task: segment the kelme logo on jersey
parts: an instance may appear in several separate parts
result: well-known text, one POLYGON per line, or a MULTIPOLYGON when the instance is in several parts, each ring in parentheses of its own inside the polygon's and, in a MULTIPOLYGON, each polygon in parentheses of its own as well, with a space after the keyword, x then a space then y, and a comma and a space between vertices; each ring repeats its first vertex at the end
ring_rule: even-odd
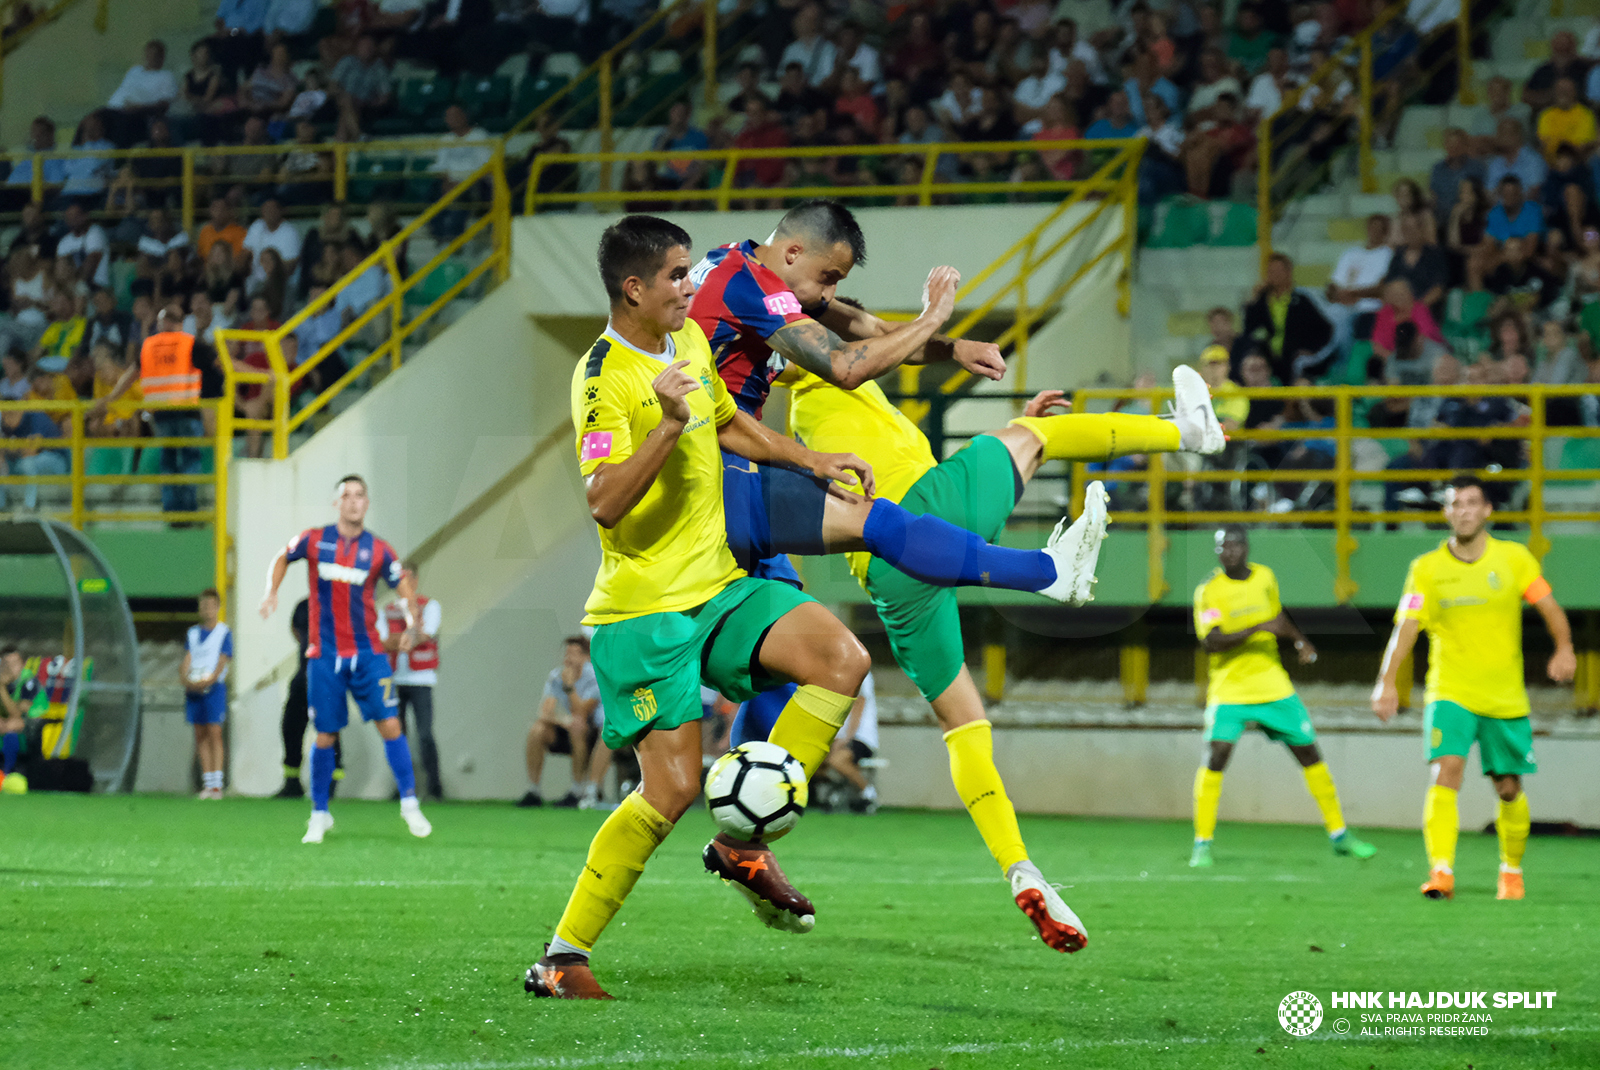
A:
POLYGON ((599 392, 597 384, 590 384, 585 391, 585 401, 590 404, 595 403, 599 397, 599 392))
POLYGON ((633 713, 639 721, 646 722, 654 718, 657 711, 657 703, 652 688, 640 688, 633 691, 633 713))
POLYGON ((1285 1031, 1296 1037, 1306 1037, 1315 1033, 1322 1023, 1323 1009, 1321 1002, 1314 994, 1303 990, 1290 993, 1283 998, 1278 1009, 1278 1021, 1285 1031))

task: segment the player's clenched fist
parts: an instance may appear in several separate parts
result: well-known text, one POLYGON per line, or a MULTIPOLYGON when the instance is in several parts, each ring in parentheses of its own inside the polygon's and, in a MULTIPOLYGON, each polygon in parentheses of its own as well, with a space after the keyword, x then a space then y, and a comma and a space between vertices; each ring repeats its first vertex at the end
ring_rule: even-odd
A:
POLYGON ((862 493, 869 497, 875 494, 875 482, 870 464, 853 453, 818 453, 812 468, 813 474, 820 478, 849 484, 858 483, 862 493))
POLYGON ((664 421, 673 421, 679 424, 687 424, 691 414, 686 398, 688 394, 701 388, 699 382, 682 370, 690 361, 678 360, 664 368, 653 380, 652 387, 659 401, 664 421))
POLYGON ((1398 688, 1380 679, 1374 689, 1371 699, 1371 707, 1380 721, 1387 722, 1397 715, 1399 706, 1398 688))
POLYGON ((955 295, 960 279, 959 271, 950 266, 938 266, 931 271, 925 284, 923 296, 923 315, 941 323, 948 319, 953 312, 955 295))

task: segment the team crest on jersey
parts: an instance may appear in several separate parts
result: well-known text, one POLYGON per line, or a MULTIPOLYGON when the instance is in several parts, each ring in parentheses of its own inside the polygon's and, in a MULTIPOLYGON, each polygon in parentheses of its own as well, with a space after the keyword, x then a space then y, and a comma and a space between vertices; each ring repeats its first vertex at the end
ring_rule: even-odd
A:
POLYGON ((357 560, 359 562, 365 562, 369 560, 370 556, 370 552, 364 548, 358 551, 357 560))
POLYGON ((1497 591, 1501 589, 1502 582, 1496 571, 1490 570, 1487 575, 1487 583, 1490 588, 1497 591))
POLYGON ((646 722, 654 718, 657 711, 657 703, 652 688, 640 688, 633 691, 633 713, 639 721, 646 722))

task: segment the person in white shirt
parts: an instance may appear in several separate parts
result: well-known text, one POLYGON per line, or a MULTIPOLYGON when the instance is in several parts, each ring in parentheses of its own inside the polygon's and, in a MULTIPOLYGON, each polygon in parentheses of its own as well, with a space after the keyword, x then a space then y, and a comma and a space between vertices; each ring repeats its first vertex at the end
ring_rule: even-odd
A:
POLYGON ((446 111, 444 117, 448 129, 447 146, 436 153, 433 170, 444 173, 443 194, 468 178, 492 159, 493 153, 488 132, 473 124, 466 110, 459 105, 451 105, 446 111))
POLYGON ((835 68, 837 53, 835 46, 821 34, 822 11, 818 5, 811 3, 802 8, 793 20, 795 39, 784 50, 777 65, 778 70, 786 69, 789 63, 796 62, 802 66, 808 85, 819 86, 831 76, 835 68))
POLYGON ((1364 246, 1348 248, 1341 256, 1328 283, 1326 292, 1329 304, 1326 311, 1335 328, 1336 346, 1342 351, 1359 334, 1370 332, 1371 324, 1382 305, 1382 283, 1388 272, 1394 249, 1389 245, 1390 220, 1386 215, 1374 214, 1367 219, 1367 240, 1364 246))
POLYGON ((1291 89, 1289 56, 1285 49, 1275 48, 1268 51, 1266 68, 1252 80, 1244 106, 1252 123, 1274 115, 1281 108, 1284 94, 1291 89))
MULTIPOLYGON (((398 599, 390 603, 378 617, 377 631, 393 667, 392 679, 396 688, 401 731, 408 737, 407 712, 414 712, 420 758, 427 780, 427 793, 433 800, 443 799, 437 746, 433 728, 434 717, 433 690, 437 683, 438 645, 442 614, 438 601, 422 595, 420 589, 416 597, 422 622, 416 641, 409 652, 400 651, 400 640, 407 627, 404 603, 398 599)), ((407 564, 404 569, 418 582, 416 564, 407 564)))
POLYGON ((80 201, 69 202, 64 212, 64 221, 68 229, 58 240, 56 254, 58 259, 70 259, 75 266, 78 280, 94 287, 110 288, 110 266, 109 245, 106 233, 98 224, 92 222, 80 201))
POLYGON ((298 231, 285 220, 281 204, 276 198, 269 197, 262 203, 260 216, 249 228, 243 241, 244 250, 250 255, 252 262, 251 280, 257 282, 265 281, 266 275, 261 264, 260 252, 270 247, 281 255, 287 275, 292 277, 297 270, 302 244, 298 231))
POLYGON ((109 98, 108 133, 119 147, 129 147, 147 137, 149 119, 164 114, 179 94, 179 84, 175 74, 163 68, 166 56, 164 43, 152 39, 145 45, 143 62, 129 69, 118 87, 109 98))
POLYGON ((576 786, 582 782, 592 739, 597 739, 603 720, 599 688, 589 656, 589 638, 575 634, 564 640, 562 663, 548 675, 540 702, 538 718, 527 735, 525 756, 530 788, 518 803, 518 807, 541 807, 543 802, 540 782, 545 753, 571 754, 574 789, 556 805, 576 808, 582 800, 576 786))
POLYGON ((861 28, 855 22, 846 22, 839 30, 835 46, 836 56, 831 82, 836 86, 846 67, 853 68, 868 87, 875 88, 883 81, 880 53, 871 45, 864 42, 861 28))
POLYGON ((950 132, 958 133, 967 124, 978 116, 982 108, 982 91, 973 85, 970 76, 963 70, 957 70, 950 78, 948 86, 944 93, 934 101, 932 107, 950 132))
POLYGON ((848 715, 844 726, 835 737, 826 763, 828 768, 840 775, 856 789, 859 799, 851 807, 859 812, 870 813, 876 812, 878 799, 875 786, 866 779, 859 762, 874 757, 879 749, 878 718, 873 676, 870 671, 862 682, 859 694, 848 715))
POLYGON ((186 721, 194 727, 197 760, 202 772, 203 787, 198 797, 203 800, 220 800, 223 796, 225 754, 222 731, 227 711, 226 677, 233 654, 232 631, 220 620, 221 600, 216 589, 208 589, 199 596, 198 605, 201 623, 189 628, 186 637, 186 649, 180 667, 180 677, 186 696, 186 721))
POLYGON ((1045 105, 1051 97, 1067 88, 1067 82, 1064 72, 1051 71, 1046 55, 1036 52, 1030 63, 1029 75, 1018 83, 1013 92, 1015 118, 1019 124, 1025 124, 1039 117, 1045 105))

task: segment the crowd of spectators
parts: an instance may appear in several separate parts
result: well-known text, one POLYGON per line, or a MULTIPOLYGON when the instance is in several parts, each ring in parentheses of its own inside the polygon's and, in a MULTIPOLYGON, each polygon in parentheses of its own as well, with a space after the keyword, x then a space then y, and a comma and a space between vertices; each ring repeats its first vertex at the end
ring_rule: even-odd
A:
MULTIPOLYGON (((1365 240, 1344 250, 1324 289, 1295 286, 1291 259, 1277 254, 1239 315, 1226 308, 1213 309, 1203 364, 1221 397, 1240 386, 1340 383, 1407 386, 1600 384, 1600 157, 1594 108, 1600 100, 1599 26, 1585 49, 1565 30, 1552 37, 1550 61, 1537 68, 1519 92, 1502 76, 1488 82, 1487 103, 1470 125, 1443 131, 1443 157, 1432 166, 1425 184, 1402 178, 1392 187, 1394 210, 1365 219, 1365 240)), ((1396 397, 1357 404, 1356 424, 1379 429, 1482 428, 1526 425, 1532 412, 1526 397, 1396 397)), ((1522 468, 1529 462, 1528 443, 1518 438, 1391 439, 1392 452, 1375 440, 1357 441, 1354 463, 1367 470, 1522 468)), ((1229 399, 1224 422, 1245 428, 1332 426, 1332 405, 1310 400, 1293 412, 1278 403, 1229 399)), ((1249 446, 1250 463, 1299 468, 1332 467, 1332 443, 1309 440, 1291 457, 1278 444, 1249 446)), ((1547 398, 1544 422, 1552 428, 1600 423, 1600 409, 1590 397, 1547 398)), ((1427 483, 1397 481, 1386 485, 1386 507, 1433 506, 1427 483)), ((1309 504, 1280 485, 1272 503, 1285 510, 1309 504)), ((1497 483, 1491 493, 1504 502, 1514 484, 1497 483)))

